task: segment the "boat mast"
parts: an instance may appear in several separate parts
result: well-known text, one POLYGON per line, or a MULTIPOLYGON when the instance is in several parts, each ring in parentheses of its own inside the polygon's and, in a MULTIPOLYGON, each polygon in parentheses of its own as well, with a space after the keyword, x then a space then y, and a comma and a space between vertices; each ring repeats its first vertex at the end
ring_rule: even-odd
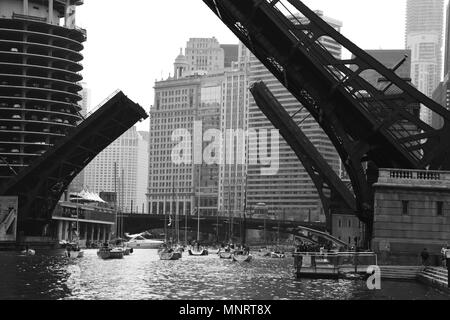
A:
POLYGON ((114 203, 115 221, 115 233, 117 236, 118 232, 118 217, 117 202, 118 198, 117 191, 117 162, 114 162, 114 194, 115 192, 114 203))
POLYGON ((120 229, 119 238, 121 238, 123 234, 123 217, 125 205, 125 201, 124 184, 124 170, 122 167, 121 184, 121 190, 122 190, 121 195, 121 199, 122 199, 121 204, 121 208, 120 225, 120 229))
POLYGON ((201 241, 200 240, 200 206, 201 182, 201 166, 203 165, 199 165, 199 174, 198 183, 198 187, 197 212, 198 217, 197 224, 197 242, 201 241))
POLYGON ((175 221, 172 221, 173 225, 171 224, 172 233, 172 237, 174 237, 174 233, 173 231, 174 229, 176 234, 176 221, 177 221, 176 217, 177 213, 176 211, 175 196, 175 176, 173 170, 172 172, 172 193, 171 208, 172 206, 171 215, 175 221), (175 210, 175 214, 174 212, 175 210))
POLYGON ((245 178, 244 197, 244 203, 243 218, 244 230, 242 238, 242 244, 245 245, 246 241, 246 220, 247 202, 247 193, 248 179, 248 175, 246 175, 245 178))

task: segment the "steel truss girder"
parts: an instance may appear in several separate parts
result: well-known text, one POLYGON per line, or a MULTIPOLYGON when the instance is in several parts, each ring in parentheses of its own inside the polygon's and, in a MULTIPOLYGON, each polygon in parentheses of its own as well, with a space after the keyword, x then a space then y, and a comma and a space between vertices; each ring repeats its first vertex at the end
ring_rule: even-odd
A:
POLYGON ((345 212, 356 213, 356 206, 355 197, 303 132, 299 126, 277 100, 267 87, 263 82, 257 82, 252 85, 250 89, 256 103, 261 110, 280 133, 296 154, 311 178, 317 190, 322 202, 327 220, 327 229, 331 230, 332 219, 331 218, 332 209, 340 209, 344 208, 345 212))
POLYGON ((0 195, 19 196, 19 214, 18 218, 20 231, 21 223, 28 221, 49 221, 56 205, 71 182, 97 155, 123 134, 137 122, 148 117, 144 109, 125 96, 123 92, 118 92, 101 106, 96 112, 86 119, 67 136, 55 146, 49 150, 31 166, 23 171, 16 177, 0 187, 0 195))
POLYGON ((298 0, 277 1, 261 0, 203 0, 213 11, 300 102, 305 106, 331 139, 342 159, 352 182, 361 219, 369 224, 372 220, 373 197, 365 171, 363 162, 371 159, 378 167, 425 168, 445 169, 450 168, 449 154, 450 139, 444 139, 450 135, 450 113, 441 106, 421 93, 339 33, 298 0), (421 121, 415 112, 420 103, 444 118, 445 123, 442 129, 436 130, 421 121), (324 37, 330 37, 352 53, 355 58, 347 60, 342 60, 332 55, 319 41, 324 37), (363 72, 371 69, 376 70, 386 81, 389 88, 386 92, 375 88, 362 77, 363 72), (279 10, 283 2, 294 8, 307 19, 298 19, 295 23, 279 10), (427 138, 425 144, 422 139, 424 132, 427 138))

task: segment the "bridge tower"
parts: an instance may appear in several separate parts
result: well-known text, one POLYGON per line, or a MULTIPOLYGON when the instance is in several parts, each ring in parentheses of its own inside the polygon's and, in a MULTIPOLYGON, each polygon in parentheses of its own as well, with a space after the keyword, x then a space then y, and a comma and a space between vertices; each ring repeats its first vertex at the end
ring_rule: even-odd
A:
MULTIPOLYGON (((366 245, 371 241, 374 218, 374 196, 372 186, 378 179, 378 168, 398 168, 448 170, 450 166, 450 112, 415 88, 353 43, 328 24, 299 0, 202 0, 296 98, 310 113, 328 135, 339 154, 351 181, 356 201, 356 214, 367 227, 366 245), (353 56, 349 60, 336 57, 321 44, 322 39, 332 39, 353 56), (439 128, 433 128, 421 120, 418 113, 418 106, 443 118, 443 125, 439 128), (365 79, 366 73, 375 73, 379 79, 384 79, 384 88, 376 88, 365 79)), ((288 134, 296 135, 293 129, 288 134)), ((298 111, 289 116, 294 118, 298 111)))

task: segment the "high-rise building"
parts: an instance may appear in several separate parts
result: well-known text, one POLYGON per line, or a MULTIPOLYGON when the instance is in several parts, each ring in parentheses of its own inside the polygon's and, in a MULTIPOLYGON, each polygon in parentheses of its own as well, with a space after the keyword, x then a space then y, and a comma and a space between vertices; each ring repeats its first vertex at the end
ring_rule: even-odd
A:
MULTIPOLYGON (((429 97, 432 97, 434 91, 440 83, 442 76, 442 54, 444 21, 444 0, 408 0, 407 5, 406 28, 406 48, 411 50, 412 54, 411 65, 412 70, 411 73, 412 83, 423 93, 429 97)), ((426 123, 431 124, 433 115, 432 111, 422 106, 420 118, 426 123)))
POLYGON ((51 0, 47 1, 29 0, 1 0, 0 8, 0 87, 0 182, 4 182, 22 171, 63 138, 82 120, 79 114, 80 108, 79 103, 82 98, 79 93, 82 88, 79 82, 83 79, 79 72, 84 68, 80 63, 83 59, 81 52, 86 38, 86 31, 75 26, 76 7, 84 2, 77 0, 51 0))
MULTIPOLYGON (((155 93, 155 101, 150 111, 149 163, 148 200, 150 214, 174 214, 178 212, 184 216, 193 213, 195 197, 193 184, 195 167, 188 163, 175 164, 172 160, 172 151, 179 141, 172 141, 172 135, 177 130, 185 130, 189 135, 186 139, 186 148, 192 148, 192 135, 201 91, 201 81, 199 76, 186 77, 184 73, 186 58, 180 53, 175 62, 175 70, 179 70, 174 77, 161 81, 156 82, 154 87, 155 93)), ((192 153, 187 153, 185 157, 192 157, 192 153)))
POLYGON ((209 143, 202 140, 205 132, 211 129, 220 130, 220 116, 223 74, 214 76, 198 75, 179 78, 172 78, 155 83, 155 104, 151 110, 150 131, 150 158, 148 198, 151 214, 173 214, 177 212, 181 215, 194 214, 198 208, 201 215, 215 215, 217 212, 219 164, 208 164, 194 159, 194 145, 196 141, 202 150, 198 150, 197 155, 203 156, 203 151, 209 143), (173 161, 172 153, 180 143, 186 143, 186 152, 183 156, 188 160, 181 163, 173 161), (184 141, 172 140, 174 134, 186 137, 184 141))
MULTIPOLYGON (((294 152, 286 142, 280 136, 279 151, 278 171, 269 175, 264 175, 261 170, 264 166, 263 164, 248 164, 247 192, 247 210, 253 210, 257 206, 264 204, 270 213, 280 217, 288 218, 293 217, 304 220, 324 220, 323 209, 318 193, 311 179, 294 152)), ((277 99, 289 113, 294 114, 300 110, 301 105, 277 79, 270 73, 258 59, 251 55, 250 62, 249 83, 263 80, 277 99)), ((307 110, 303 109, 295 118, 302 122, 301 127, 307 136, 336 172, 339 173, 340 167, 340 159, 338 154, 331 142, 316 121, 312 118, 307 110)), ((250 96, 249 113, 249 130, 274 130, 273 125, 259 109, 253 98, 250 96)), ((341 46, 330 38, 324 37, 322 43, 335 57, 341 57, 341 46)), ((320 16, 333 27, 340 31, 342 23, 334 19, 324 16, 322 12, 316 11, 320 16)), ((249 150, 249 154, 255 151, 249 150)), ((294 23, 297 18, 293 18, 294 23)), ((255 142, 250 145, 255 146, 255 142)))
MULTIPOLYGON (((187 58, 181 52, 174 62, 175 76, 155 83, 155 104, 151 110, 150 135, 150 171, 148 194, 149 207, 152 214, 193 214, 199 211, 201 215, 216 215, 223 200, 223 177, 229 174, 220 161, 223 154, 223 140, 217 141, 217 136, 209 137, 209 133, 220 135, 223 125, 231 129, 236 127, 229 121, 235 121, 240 127, 246 120, 245 103, 241 103, 247 95, 246 76, 242 71, 230 71, 233 64, 231 60, 237 60, 238 46, 226 46, 225 52, 230 66, 225 73, 222 58, 218 57, 222 62, 210 68, 202 67, 192 67, 191 61, 203 61, 192 57, 192 48, 204 49, 212 45, 216 48, 220 48, 218 41, 213 39, 191 39, 186 50, 187 58), (187 161, 178 164, 172 157, 172 153, 182 142, 187 149, 184 155, 187 161), (214 142, 217 148, 208 154, 213 160, 211 164, 202 156, 214 142), (178 137, 184 133, 186 140, 172 140, 173 134, 178 137)), ((239 194, 243 194, 242 172, 239 182, 239 194)), ((238 201, 242 207, 243 196, 241 195, 238 201)), ((235 190, 236 177, 231 181, 235 190)))
POLYGON ((140 133, 133 127, 124 134, 96 157, 85 169, 85 187, 88 191, 96 193, 113 193, 117 195, 117 203, 119 210, 124 212, 141 213, 146 213, 146 193, 148 174, 148 143, 140 133))
MULTIPOLYGON (((442 82, 438 86, 433 93, 432 99, 439 103, 444 107, 449 110, 450 110, 450 60, 450 2, 447 6, 447 15, 445 31, 446 36, 444 58, 444 78, 442 82)), ((444 119, 439 115, 433 112, 431 126, 436 129, 442 128, 444 124, 444 119)))
POLYGON ((196 73, 204 74, 213 71, 223 71, 225 64, 225 50, 221 46, 217 39, 214 37, 212 38, 191 38, 187 43, 185 53, 189 67, 189 73, 193 74, 196 73))
POLYGON ((248 152, 246 143, 246 136, 248 129, 248 100, 249 96, 248 83, 248 71, 242 70, 229 71, 225 73, 225 78, 223 84, 223 100, 221 114, 221 123, 220 128, 222 136, 224 140, 222 152, 223 157, 220 165, 219 186, 219 210, 220 214, 238 216, 245 210, 245 201, 247 166, 247 156, 248 152))

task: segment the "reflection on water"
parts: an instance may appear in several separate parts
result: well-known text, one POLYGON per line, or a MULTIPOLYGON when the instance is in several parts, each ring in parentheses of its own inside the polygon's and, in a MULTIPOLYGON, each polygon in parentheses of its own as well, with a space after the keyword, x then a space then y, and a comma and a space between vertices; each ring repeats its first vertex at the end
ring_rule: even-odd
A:
POLYGON ((274 259, 257 257, 250 263, 240 264, 220 259, 214 254, 204 257, 190 257, 186 254, 179 261, 160 261, 156 250, 138 250, 121 260, 102 260, 97 257, 95 250, 86 250, 84 258, 70 261, 60 253, 39 253, 32 257, 22 257, 15 253, 0 253, 0 299, 137 299, 174 300, 182 299, 217 300, 225 299, 242 300, 262 300, 285 299, 293 300, 336 299, 342 300, 357 299, 449 299, 447 295, 417 283, 399 282, 382 282, 382 291, 370 292, 363 281, 331 280, 296 280, 294 276, 293 259, 274 259))

